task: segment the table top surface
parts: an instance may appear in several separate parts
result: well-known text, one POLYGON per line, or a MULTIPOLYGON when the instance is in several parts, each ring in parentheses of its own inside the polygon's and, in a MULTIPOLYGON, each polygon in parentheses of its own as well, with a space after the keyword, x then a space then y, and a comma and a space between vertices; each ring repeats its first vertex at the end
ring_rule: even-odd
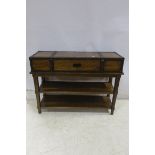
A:
POLYGON ((119 53, 113 52, 90 52, 74 51, 39 51, 37 52, 30 57, 31 58, 124 58, 118 54, 119 53))

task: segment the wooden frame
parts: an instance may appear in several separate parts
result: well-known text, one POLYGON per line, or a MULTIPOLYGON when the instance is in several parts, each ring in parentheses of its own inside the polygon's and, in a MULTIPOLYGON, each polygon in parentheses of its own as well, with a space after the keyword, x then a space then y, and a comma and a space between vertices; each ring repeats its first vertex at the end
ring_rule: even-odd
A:
MULTIPOLYGON (((70 57, 67 56, 67 52, 63 52, 61 57, 61 54, 62 53, 57 54, 60 55, 60 56, 54 57, 57 53, 56 51, 52 52, 45 52, 45 56, 43 51, 36 53, 29 58, 30 59, 31 73, 33 77, 35 89, 36 98, 37 102, 38 113, 41 113, 41 109, 47 105, 47 107, 51 106, 52 107, 57 106, 59 107, 60 105, 67 106, 67 102, 63 101, 59 102, 59 100, 57 100, 56 96, 51 96, 54 94, 59 95, 63 95, 65 99, 66 98, 64 95, 76 95, 88 96, 90 95, 93 101, 93 96, 101 96, 104 94, 108 95, 107 96, 99 97, 100 98, 94 97, 94 104, 89 105, 88 103, 84 104, 79 104, 80 106, 87 107, 92 107, 94 108, 96 103, 96 107, 102 107, 102 104, 97 104, 97 101, 104 102, 103 107, 105 106, 106 108, 111 109, 111 114, 113 114, 115 109, 115 105, 118 92, 119 83, 120 79, 123 74, 123 70, 124 58, 115 52, 109 52, 109 58, 107 51, 104 58, 104 52, 95 52, 96 57, 92 58, 91 55, 94 52, 88 53, 86 55, 86 59, 83 54, 81 58, 80 57, 82 53, 80 51, 79 53, 79 58, 77 52, 76 55, 77 58, 73 57, 73 59, 70 55, 70 57), (39 77, 41 77, 42 83, 43 84, 46 82, 45 77, 52 77, 50 76, 55 76, 78 77, 80 80, 80 77, 108 77, 109 79, 108 83, 112 86, 112 82, 114 78, 114 82, 113 91, 109 93, 106 89, 102 92, 98 92, 99 88, 98 88, 95 82, 93 86, 96 86, 96 91, 95 93, 95 88, 92 88, 88 87, 88 91, 87 91, 80 93, 80 89, 79 88, 75 88, 77 84, 73 82, 72 84, 74 89, 68 90, 67 87, 72 85, 71 84, 71 83, 66 84, 66 91, 65 88, 61 89, 61 87, 54 88, 56 89, 55 91, 53 86, 51 90, 49 91, 43 91, 42 89, 42 85, 39 85, 39 77), (54 71, 54 61, 52 60, 78 60, 80 59, 82 61, 89 60, 90 64, 92 59, 99 61, 100 65, 100 70, 88 71, 72 71, 54 71), (121 62, 121 66, 119 72, 113 72, 109 71, 105 72, 103 69, 104 65, 103 60, 106 61, 119 61, 121 62), (45 60, 49 61, 50 67, 49 71, 44 71, 36 70, 32 67, 33 65, 33 60, 45 60), (58 104, 54 103, 49 104, 50 98, 51 100, 53 99, 58 104), (41 101, 40 93, 43 93, 43 97, 41 101), (112 97, 111 101, 110 97, 112 97), (100 93, 100 95, 97 94, 100 93)), ((75 104, 70 104, 70 106, 74 106, 76 107, 79 105, 75 104)), ((70 53, 74 56, 74 52, 70 53)), ((84 83, 81 83, 86 86, 88 86, 84 83)), ((72 96, 71 98, 76 98, 72 96)), ((101 81, 101 85, 103 84, 101 81)), ((47 88, 48 90, 48 86, 47 84, 47 88)), ((89 96, 88 99, 90 98, 89 96)))

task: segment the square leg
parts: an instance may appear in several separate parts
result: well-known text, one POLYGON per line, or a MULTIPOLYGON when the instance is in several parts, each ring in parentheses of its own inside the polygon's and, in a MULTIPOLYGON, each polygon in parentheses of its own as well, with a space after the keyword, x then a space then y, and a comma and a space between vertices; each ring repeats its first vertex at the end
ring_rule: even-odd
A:
POLYGON ((115 105, 118 92, 119 83, 120 79, 121 76, 117 76, 115 79, 114 89, 112 101, 111 110, 111 115, 113 115, 115 109, 115 105))
POLYGON ((38 76, 37 75, 33 75, 34 85, 35 87, 35 91, 37 102, 38 113, 41 113, 41 109, 40 98, 39 87, 39 83, 38 76))

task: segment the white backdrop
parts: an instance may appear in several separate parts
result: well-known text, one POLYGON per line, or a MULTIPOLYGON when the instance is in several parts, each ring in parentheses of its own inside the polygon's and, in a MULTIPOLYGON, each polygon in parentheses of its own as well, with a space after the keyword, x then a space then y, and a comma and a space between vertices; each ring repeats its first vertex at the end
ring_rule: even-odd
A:
POLYGON ((129 50, 128 43, 129 45, 128 36, 128 0, 27 0, 27 60, 26 62, 27 70, 26 75, 27 79, 27 90, 34 90, 33 80, 31 75, 29 74, 30 70, 29 60, 28 57, 34 53, 38 50, 55 50, 92 51, 115 51, 125 57, 124 71, 125 75, 123 75, 120 82, 119 93, 119 98, 128 98, 128 92, 129 87, 128 76, 128 54, 129 50))

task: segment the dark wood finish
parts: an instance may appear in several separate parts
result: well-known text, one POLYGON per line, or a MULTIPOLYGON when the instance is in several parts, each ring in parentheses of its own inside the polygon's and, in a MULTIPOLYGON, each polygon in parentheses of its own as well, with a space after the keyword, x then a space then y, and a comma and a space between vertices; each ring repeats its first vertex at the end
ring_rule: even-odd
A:
POLYGON ((30 57, 31 72, 30 72, 33 76, 35 88, 36 97, 37 101, 38 112, 41 113, 41 108, 50 106, 52 107, 59 106, 57 107, 64 106, 77 106, 89 107, 89 101, 92 107, 96 107, 100 106, 103 107, 103 103, 109 105, 110 105, 112 115, 114 113, 115 105, 118 92, 119 83, 121 75, 123 75, 123 70, 124 58, 115 52, 80 52, 74 51, 76 52, 68 51, 39 51, 30 57), (109 82, 77 82, 76 80, 71 82, 57 81, 49 81, 45 79, 52 76, 61 77, 74 77, 78 78, 87 77, 109 77, 109 82), (41 85, 39 87, 38 77, 41 77, 42 81, 41 85), (42 103, 40 100, 40 93, 43 93, 42 103), (112 79, 115 79, 114 85, 114 89, 112 79), (110 100, 110 93, 112 96, 112 100, 110 100), (79 104, 75 104, 76 100, 79 104), (106 96, 102 97, 104 93, 106 96), (76 98, 80 95, 81 96, 77 99, 76 98), (90 101, 96 101, 93 103, 90 101), (95 97, 95 99, 92 98, 95 97))
POLYGON ((123 66, 124 58, 115 52, 66 52, 60 51, 58 52, 54 51, 52 52, 48 51, 42 52, 44 51, 40 51, 30 57, 31 71, 32 75, 33 73, 37 73, 44 74, 46 71, 46 74, 50 74, 54 72, 86 72, 84 73, 91 72, 98 73, 104 75, 102 74, 112 73, 123 74, 122 70, 123 66))
POLYGON ((34 85, 35 87, 35 91, 37 102, 38 113, 41 113, 41 109, 40 100, 39 88, 39 84, 38 77, 39 76, 33 75, 34 85))
POLYGON ((99 55, 100 53, 101 58, 110 59, 125 59, 117 53, 115 52, 100 52, 99 55))
POLYGON ((95 72, 43 72, 37 71, 39 72, 33 71, 29 72, 32 74, 34 74, 40 76, 45 76, 43 77, 52 76, 57 76, 61 77, 62 76, 69 77, 67 76, 71 77, 69 76, 74 77, 80 77, 78 78, 83 77, 116 77, 118 75, 123 75, 123 73, 109 73, 99 72, 101 73, 95 72))
POLYGON ((117 76, 115 79, 114 90, 112 102, 111 109, 111 114, 115 113, 114 112, 116 100, 118 92, 119 83, 120 79, 120 76, 117 76))
POLYGON ((112 83, 112 77, 109 77, 109 83, 113 84, 112 83))
POLYGON ((32 60, 32 69, 35 71, 50 71, 50 61, 49 61, 45 59, 40 59, 42 60, 32 60))
MULTIPOLYGON (((109 82, 112 86, 112 77, 109 77, 109 82)), ((110 97, 110 93, 106 95, 108 96, 106 97, 110 97)))
POLYGON ((74 51, 76 52, 68 51, 58 51, 58 53, 57 51, 53 57, 56 58, 63 58, 61 59, 68 58, 66 59, 71 58, 75 59, 76 58, 77 59, 82 58, 80 59, 85 59, 90 58, 88 59, 100 58, 100 54, 97 52, 80 52, 74 51))
POLYGON ((122 61, 120 60, 105 60, 103 64, 102 63, 103 67, 103 71, 106 72, 121 72, 122 66, 122 61))
POLYGON ((61 94, 65 93, 66 94, 75 94, 86 95, 90 94, 94 95, 97 94, 112 94, 113 92, 113 87, 111 83, 105 82, 106 83, 98 82, 69 82, 53 81, 47 81, 42 83, 40 87, 40 91, 46 93, 50 92, 52 93, 61 94))
POLYGON ((64 95, 58 96, 60 95, 44 95, 44 96, 41 102, 41 106, 44 107, 101 107, 108 108, 108 110, 111 106, 111 103, 110 98, 106 97, 96 96, 79 96, 75 95, 77 96, 64 95))
POLYGON ((43 59, 45 58, 48 59, 52 57, 52 55, 53 57, 56 52, 54 51, 39 51, 37 52, 28 58, 31 59, 35 59, 40 58, 38 59, 42 58, 40 59, 44 58, 43 59))
POLYGON ((85 60, 79 59, 70 59, 72 60, 66 59, 56 59, 53 61, 54 67, 54 71, 73 71, 77 72, 84 71, 92 71, 96 72, 100 71, 100 60, 98 59, 92 59, 94 60, 86 59, 85 60))

